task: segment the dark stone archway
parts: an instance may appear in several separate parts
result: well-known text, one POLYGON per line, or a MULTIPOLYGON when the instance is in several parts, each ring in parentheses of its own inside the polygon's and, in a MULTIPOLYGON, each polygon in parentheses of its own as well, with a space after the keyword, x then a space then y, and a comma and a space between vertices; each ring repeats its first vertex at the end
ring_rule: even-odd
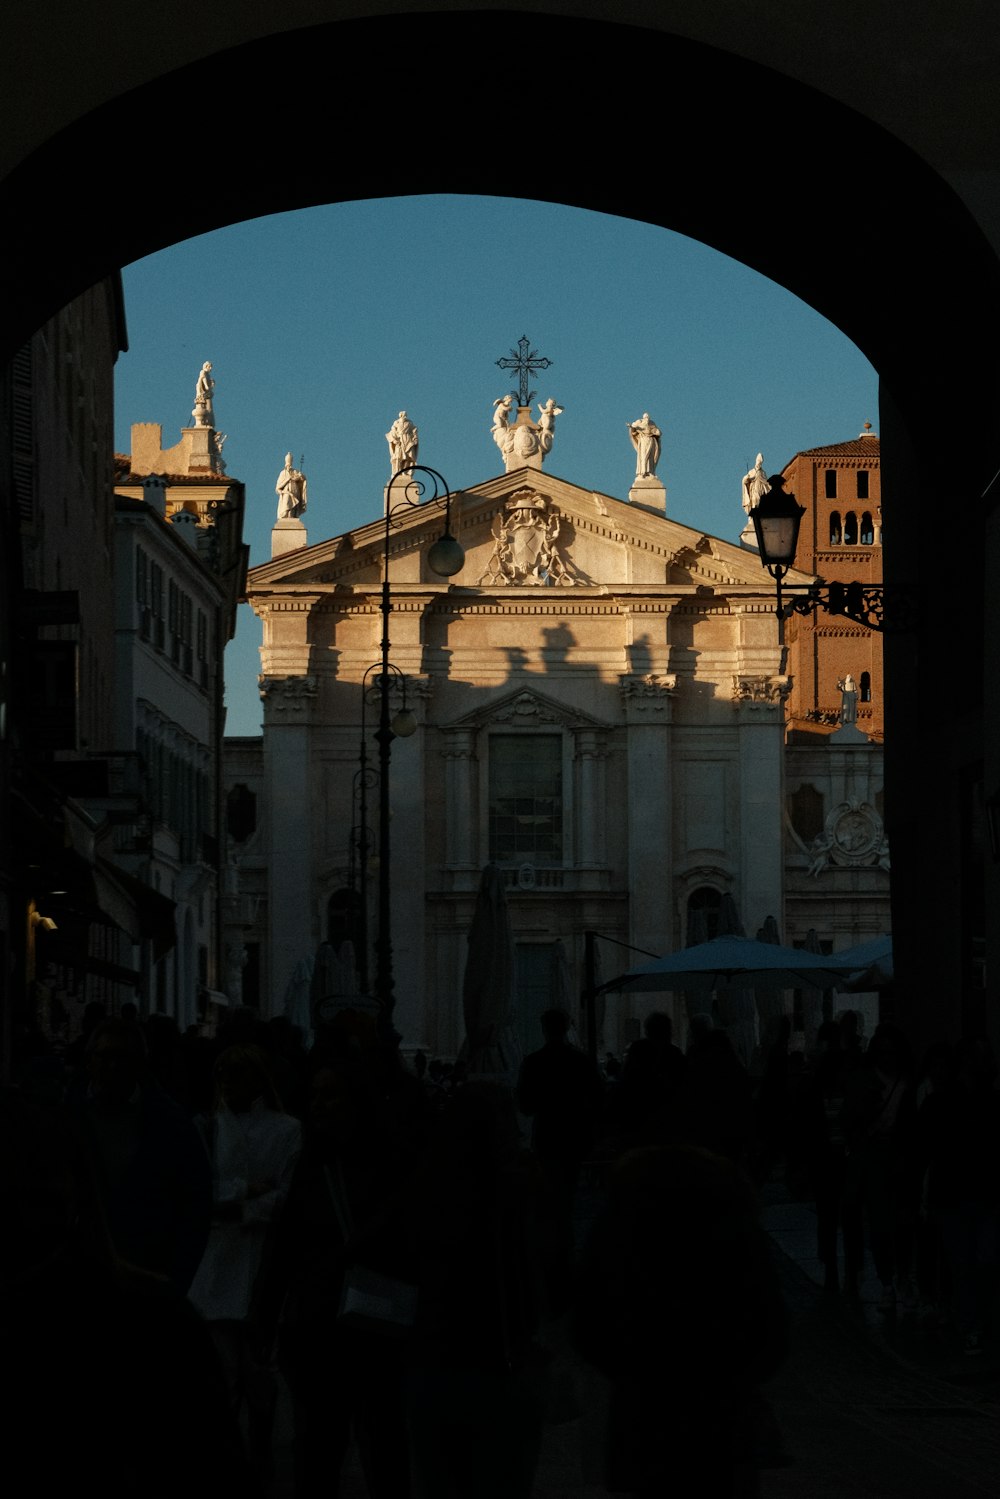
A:
MULTIPOLYGON (((899 987, 927 1017, 920 1029, 938 1031, 966 977, 961 942, 965 835, 958 783, 985 773, 987 790, 1000 786, 1000 750, 992 750, 983 656, 998 658, 986 610, 989 520, 984 492, 1000 464, 1000 377, 982 355, 983 329, 1000 327, 1000 264, 956 194, 919 157, 865 117, 786 77, 700 43, 626 25, 521 12, 457 11, 334 22, 241 45, 169 74, 104 105, 52 139, 0 185, 0 210, 8 227, 0 260, 8 302, 0 358, 5 361, 49 316, 107 273, 179 240, 255 216, 335 201, 442 192, 540 198, 662 225, 738 259, 801 297, 852 339, 880 373, 886 583, 927 601, 903 631, 886 634, 887 819, 893 850, 893 903, 899 987), (938 604, 960 544, 964 554, 960 650, 938 604), (934 723, 939 735, 937 776, 916 751, 934 723), (930 695, 935 683, 948 683, 948 701, 930 695)), ((511 265, 511 277, 535 275, 537 267, 511 265)))

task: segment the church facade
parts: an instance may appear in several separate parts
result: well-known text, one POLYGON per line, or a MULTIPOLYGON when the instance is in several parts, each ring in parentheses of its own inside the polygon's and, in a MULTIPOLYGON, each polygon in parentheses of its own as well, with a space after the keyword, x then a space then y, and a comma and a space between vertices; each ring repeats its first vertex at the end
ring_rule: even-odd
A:
MULTIPOLYGON (((631 428, 637 472, 627 498, 586 490, 550 472, 558 407, 520 404, 495 402, 494 434, 504 471, 448 496, 448 521, 463 554, 459 570, 442 577, 431 564, 446 512, 416 471, 395 477, 366 526, 310 543, 302 519, 286 510, 274 527, 271 559, 248 571, 246 598, 261 622, 262 737, 226 740, 225 776, 232 807, 252 810, 230 821, 230 860, 242 898, 243 998, 309 1026, 307 970, 320 941, 353 944, 359 989, 375 987, 379 906, 390 909, 395 1022, 404 1050, 453 1058, 465 1037, 461 990, 476 894, 487 864, 502 870, 512 930, 519 1038, 526 1049, 538 1045, 540 1011, 561 1002, 581 1021, 580 996, 588 986, 717 931, 722 910, 734 911, 751 937, 773 916, 783 942, 837 950, 889 929, 888 856, 880 817, 882 747, 852 721, 796 747, 788 741, 788 704, 795 687, 776 629, 773 586, 755 551, 667 517, 664 485, 656 474, 660 434, 647 414, 631 428), (388 767, 379 763, 380 680, 387 661, 394 734, 388 767), (861 816, 853 850, 838 842, 845 807, 861 816), (378 823, 387 803, 391 818, 385 838, 378 823), (389 847, 388 883, 379 861, 389 847)), ((683 996, 609 994, 597 1008, 597 1048, 622 1052, 650 1008, 669 1008, 682 1043, 688 1018, 683 996)), ((818 995, 798 1018, 803 1030, 816 1030, 818 995)), ((807 586, 814 574, 792 570, 787 582, 807 586)))

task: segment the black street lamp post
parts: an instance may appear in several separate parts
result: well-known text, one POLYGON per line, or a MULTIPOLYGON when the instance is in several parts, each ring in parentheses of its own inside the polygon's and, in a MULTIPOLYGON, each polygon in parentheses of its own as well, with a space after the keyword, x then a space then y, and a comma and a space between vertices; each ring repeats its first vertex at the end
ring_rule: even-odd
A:
MULTIPOLYGON (((368 761, 367 706, 377 692, 381 701, 381 676, 384 665, 379 661, 365 671, 362 681, 361 714, 361 733, 358 770, 353 774, 352 811, 357 807, 358 817, 351 829, 349 850, 350 870, 349 887, 358 893, 358 923, 357 966, 361 992, 366 996, 369 992, 369 914, 368 885, 370 856, 374 850, 374 835, 368 821, 368 792, 379 784, 379 772, 368 761)), ((389 670, 402 688, 402 706, 392 719, 390 725, 392 737, 409 737, 417 728, 416 720, 406 703, 406 678, 397 667, 390 665, 389 670)))
POLYGON ((362 827, 366 830, 365 795, 367 765, 364 724, 364 695, 370 684, 379 691, 379 719, 375 737, 379 747, 378 920, 375 948, 376 961, 375 996, 379 1004, 381 1028, 391 1037, 393 1032, 394 986, 391 937, 390 836, 390 764, 392 739, 414 732, 417 723, 406 706, 405 677, 389 660, 390 648, 389 618, 392 608, 389 577, 390 533, 412 509, 445 506, 445 532, 428 548, 427 563, 438 576, 451 577, 461 569, 465 559, 464 549, 450 531, 451 494, 442 475, 423 465, 411 465, 394 472, 386 489, 384 553, 381 603, 382 631, 380 662, 367 670, 363 682, 362 737, 360 788, 362 799, 362 827), (391 714, 390 698, 394 676, 403 688, 403 707, 394 719, 391 714), (398 481, 404 480, 393 502, 393 493, 398 481), (369 685, 368 674, 377 670, 378 674, 369 685))
POLYGON ((782 581, 794 562, 802 516, 806 513, 792 494, 785 491, 783 475, 771 475, 768 481, 770 488, 749 513, 756 535, 761 562, 776 582, 776 607, 779 645, 784 645, 784 619, 793 613, 807 613, 817 606, 832 614, 842 614, 874 631, 883 630, 883 588, 881 584, 870 584, 854 581, 846 582, 816 583, 789 593, 784 603, 782 595, 782 581))

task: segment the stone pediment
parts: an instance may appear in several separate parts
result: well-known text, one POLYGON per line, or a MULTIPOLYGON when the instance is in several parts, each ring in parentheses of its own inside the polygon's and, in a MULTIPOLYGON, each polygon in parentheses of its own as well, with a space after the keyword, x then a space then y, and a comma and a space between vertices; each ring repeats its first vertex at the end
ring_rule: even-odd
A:
POLYGON ((500 724, 511 726, 537 727, 551 725, 567 729, 609 729, 612 725, 531 689, 521 689, 505 693, 491 702, 480 705, 473 711, 441 727, 445 729, 479 729, 500 724))
MULTIPOLYGON (((416 507, 393 522, 389 538, 390 577, 394 585, 422 583, 432 587, 488 592, 515 587, 571 589, 682 586, 774 590, 754 551, 624 501, 525 467, 452 494, 451 529, 466 551, 466 565, 451 579, 438 578, 426 566, 426 549, 443 531, 444 510, 438 505, 416 507)), ((385 519, 380 519, 249 569, 248 592, 275 587, 369 588, 380 583, 385 549, 385 519)), ((787 581, 807 583, 812 575, 791 571, 787 581)))

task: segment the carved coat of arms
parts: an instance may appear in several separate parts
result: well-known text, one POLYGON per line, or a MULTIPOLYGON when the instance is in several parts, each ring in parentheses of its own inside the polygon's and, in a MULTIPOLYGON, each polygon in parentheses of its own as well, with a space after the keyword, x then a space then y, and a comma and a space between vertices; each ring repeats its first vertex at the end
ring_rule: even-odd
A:
POLYGON ((876 865, 888 871, 890 867, 888 843, 882 819, 874 808, 866 802, 851 800, 838 804, 827 817, 823 832, 812 841, 809 851, 813 858, 808 873, 816 877, 828 867, 857 868, 876 865))
POLYGON ((494 546, 484 579, 499 584, 552 586, 556 584, 571 585, 577 581, 572 567, 559 546, 560 518, 551 502, 531 488, 523 488, 511 495, 493 522, 494 546))

